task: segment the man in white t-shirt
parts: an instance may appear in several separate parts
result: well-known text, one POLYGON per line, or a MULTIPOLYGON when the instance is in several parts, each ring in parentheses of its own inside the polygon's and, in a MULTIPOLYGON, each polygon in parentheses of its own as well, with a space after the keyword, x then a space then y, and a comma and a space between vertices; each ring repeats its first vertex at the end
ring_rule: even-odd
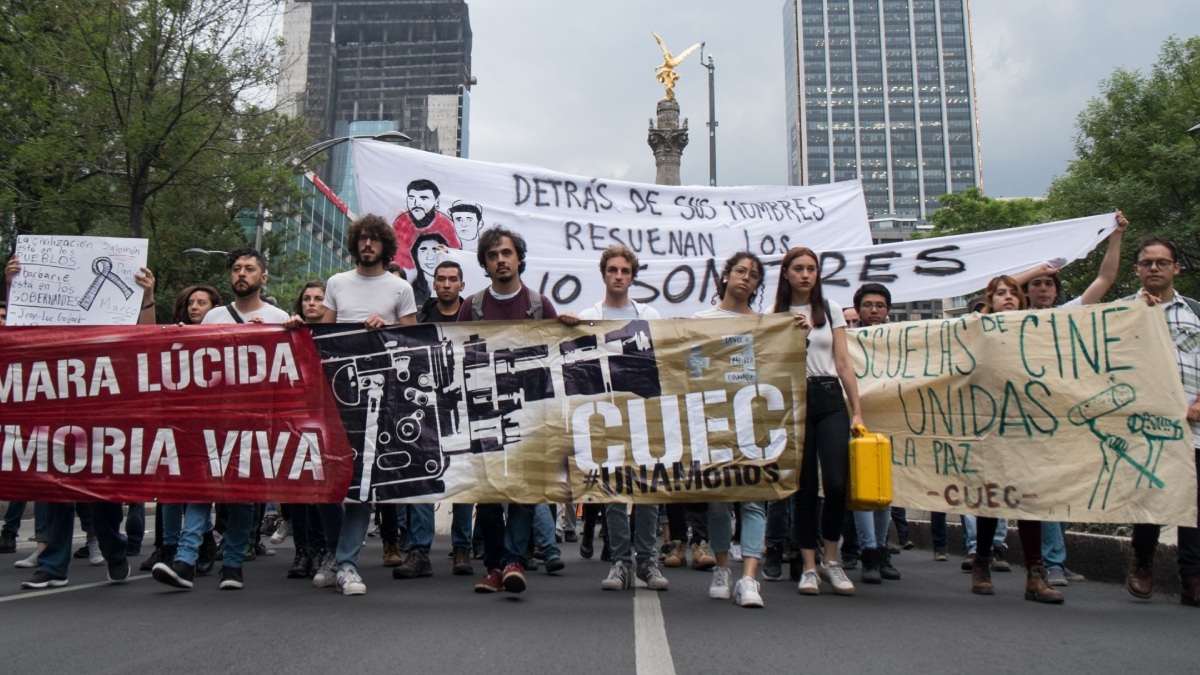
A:
MULTIPOLYGON (((632 572, 654 590, 668 590, 668 581, 658 568, 655 550, 656 530, 658 523, 658 507, 654 505, 635 505, 632 543, 636 545, 638 564, 634 568, 627 505, 620 503, 611 503, 606 506, 606 519, 613 556, 613 563, 607 576, 600 586, 605 590, 621 590, 633 587, 632 572)), ((579 313, 580 320, 651 320, 661 318, 656 309, 629 299, 629 290, 638 272, 639 262, 633 251, 622 245, 608 247, 602 254, 599 264, 606 290, 604 299, 579 313)))
MULTIPOLYGON (((261 290, 268 280, 267 261, 261 253, 252 248, 243 248, 231 252, 228 257, 231 283, 235 298, 234 303, 211 309, 203 319, 202 324, 281 324, 288 320, 287 313, 265 302, 261 296, 261 290)), ((211 503, 186 505, 183 524, 174 561, 157 563, 152 569, 152 576, 161 583, 181 589, 192 589, 195 572, 195 566, 203 533, 211 528, 210 519, 211 503)), ((255 504, 228 504, 229 518, 224 540, 225 544, 219 586, 223 590, 237 590, 243 588, 242 564, 246 554, 255 520, 255 504)))
MULTIPOLYGON (((398 245, 395 231, 379 216, 367 215, 351 223, 348 232, 348 245, 356 264, 355 269, 332 276, 327 282, 324 303, 328 310, 323 318, 322 323, 361 323, 370 330, 377 330, 388 325, 416 325, 416 308, 412 287, 406 280, 387 272, 386 264, 395 257, 398 245)), ((336 541, 336 550, 332 560, 326 558, 312 580, 315 587, 334 585, 345 595, 363 595, 367 590, 357 569, 358 555, 367 534, 371 519, 372 505, 368 502, 355 502, 342 505, 321 505, 322 520, 326 523, 327 541, 336 541), (327 521, 337 517, 336 511, 343 511, 340 531, 335 539, 327 521), (336 564, 336 579, 332 573, 336 564)), ((298 317, 293 317, 290 323, 295 323, 298 317)))

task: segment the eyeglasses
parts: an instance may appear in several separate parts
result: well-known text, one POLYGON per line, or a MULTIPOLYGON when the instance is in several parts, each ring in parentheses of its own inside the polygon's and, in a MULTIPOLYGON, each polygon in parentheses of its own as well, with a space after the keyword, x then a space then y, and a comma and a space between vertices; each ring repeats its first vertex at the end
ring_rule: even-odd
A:
POLYGON ((881 302, 863 302, 860 306, 864 309, 875 309, 884 310, 888 309, 888 304, 881 302))
POLYGON ((1176 263, 1176 261, 1167 259, 1149 259, 1145 260, 1138 260, 1135 264, 1140 270, 1149 270, 1155 268, 1164 269, 1176 263))
POLYGON ((756 270, 752 271, 750 268, 742 266, 737 266, 730 271, 740 276, 746 276, 753 280, 760 280, 761 276, 756 270))

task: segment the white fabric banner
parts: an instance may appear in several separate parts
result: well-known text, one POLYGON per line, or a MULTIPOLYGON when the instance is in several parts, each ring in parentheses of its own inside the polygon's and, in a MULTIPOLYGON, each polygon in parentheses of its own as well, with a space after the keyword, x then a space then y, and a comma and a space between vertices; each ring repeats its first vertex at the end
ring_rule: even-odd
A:
MULTIPOLYGON (((435 243, 473 253, 480 229, 500 224, 521 234, 529 244, 529 262, 523 278, 530 286, 543 287, 559 309, 580 310, 602 298, 603 287, 598 268, 599 253, 612 244, 625 244, 636 252, 649 275, 663 279, 676 267, 687 264, 697 280, 712 263, 719 267, 730 254, 747 249, 764 256, 780 255, 791 246, 802 245, 821 251, 870 246, 871 240, 861 185, 858 181, 806 187, 771 186, 731 187, 663 186, 567 175, 533 167, 478 162, 414 150, 378 141, 354 140, 353 157, 360 212, 378 214, 394 225, 401 245, 396 262, 409 271, 419 298, 436 263, 435 243), (468 210, 473 205, 481 211, 483 224, 468 210)), ((688 316, 705 305, 698 285, 668 310, 672 316, 688 316)))
MULTIPOLYGON (((1116 228, 1115 212, 1064 221, 979 233, 913 240, 891 244, 836 251, 818 251, 822 256, 822 280, 826 295, 845 307, 852 306, 852 295, 863 283, 878 282, 888 287, 894 303, 949 298, 983 290, 990 279, 998 275, 1020 272, 1046 262, 1061 266, 1071 261, 1084 258, 1116 228)), ((769 288, 774 291, 774 277, 768 272, 769 288)))
POLYGON ((570 176, 537 168, 464 160, 368 140, 355 140, 353 153, 360 209, 392 221, 402 245, 396 261, 408 270, 420 303, 429 295, 429 277, 442 257, 433 249, 440 242, 452 250, 448 257, 462 264, 469 294, 488 285, 475 257, 475 242, 481 229, 499 223, 523 235, 530 246, 523 280, 549 298, 560 311, 580 311, 602 299, 604 291, 598 264, 600 252, 611 244, 627 244, 638 253, 642 267, 630 297, 653 304, 664 317, 687 317, 710 305, 724 260, 736 251, 751 250, 768 265, 760 309, 768 311, 778 282, 778 262, 790 246, 807 246, 821 254, 826 296, 848 308, 855 290, 868 281, 886 285, 896 303, 953 297, 981 290, 993 276, 1021 271, 1051 260, 1059 264, 1086 257, 1115 227, 1114 213, 992 232, 872 245, 861 188, 857 181, 810 187, 673 187, 570 176), (461 210, 468 203, 482 211, 482 225, 471 211, 461 210), (422 178, 436 186, 436 195, 427 185, 408 188, 422 178))

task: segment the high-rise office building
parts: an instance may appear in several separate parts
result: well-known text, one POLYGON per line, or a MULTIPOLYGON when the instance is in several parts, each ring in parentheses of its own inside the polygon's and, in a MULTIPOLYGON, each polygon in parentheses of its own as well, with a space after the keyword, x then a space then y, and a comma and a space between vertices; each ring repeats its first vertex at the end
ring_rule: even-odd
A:
MULTIPOLYGON (((466 0, 298 0, 286 4, 282 32, 285 44, 277 98, 285 114, 304 117, 322 139, 400 131, 413 138, 411 147, 447 155, 467 157, 469 149, 469 93, 474 81, 471 71, 472 34, 466 0)), ((337 217, 307 223, 302 215, 325 212, 324 193, 308 190, 317 203, 301 208, 302 217, 275 225, 296 230, 295 247, 311 254, 324 246, 334 246, 333 262, 343 260, 344 223, 337 217), (340 223, 340 233, 329 228, 340 223)), ((352 213, 359 211, 348 143, 331 148, 328 162, 317 170, 341 204, 352 213)))
POLYGON ((902 238, 936 209, 938 196, 981 185, 968 0, 787 0, 784 9, 785 57, 790 183, 815 184, 861 178, 868 210, 877 239, 902 238))

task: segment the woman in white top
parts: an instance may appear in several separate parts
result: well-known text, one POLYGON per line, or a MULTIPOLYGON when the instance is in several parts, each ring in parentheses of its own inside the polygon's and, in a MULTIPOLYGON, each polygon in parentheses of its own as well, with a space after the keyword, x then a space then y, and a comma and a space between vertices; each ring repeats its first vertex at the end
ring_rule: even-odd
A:
MULTIPOLYGON (((732 538, 732 503, 709 502, 708 507, 708 530, 716 561, 708 597, 715 599, 731 599, 741 607, 763 607, 763 602, 756 577, 764 546, 766 515, 764 502, 742 502, 740 513, 743 574, 731 591, 731 573, 729 567, 729 554, 732 538)), ((723 318, 760 315, 752 306, 759 297, 764 276, 764 266, 756 256, 747 252, 739 252, 728 259, 717 283, 717 303, 715 307, 696 313, 693 318, 723 318)))
POLYGON ((781 271, 774 308, 776 312, 789 311, 795 316, 795 326, 808 331, 806 360, 807 382, 806 434, 798 492, 793 495, 793 530, 801 552, 803 569, 797 591, 803 595, 819 595, 821 579, 830 583, 838 595, 854 595, 855 589, 838 560, 838 541, 846 508, 849 465, 848 445, 851 427, 862 423, 858 392, 846 340, 845 320, 840 306, 824 298, 821 285, 819 257, 810 248, 797 247, 789 250, 781 262, 781 271), (817 566, 818 518, 823 548, 823 562, 817 566), (818 501, 818 468, 823 486, 824 506, 818 501))

